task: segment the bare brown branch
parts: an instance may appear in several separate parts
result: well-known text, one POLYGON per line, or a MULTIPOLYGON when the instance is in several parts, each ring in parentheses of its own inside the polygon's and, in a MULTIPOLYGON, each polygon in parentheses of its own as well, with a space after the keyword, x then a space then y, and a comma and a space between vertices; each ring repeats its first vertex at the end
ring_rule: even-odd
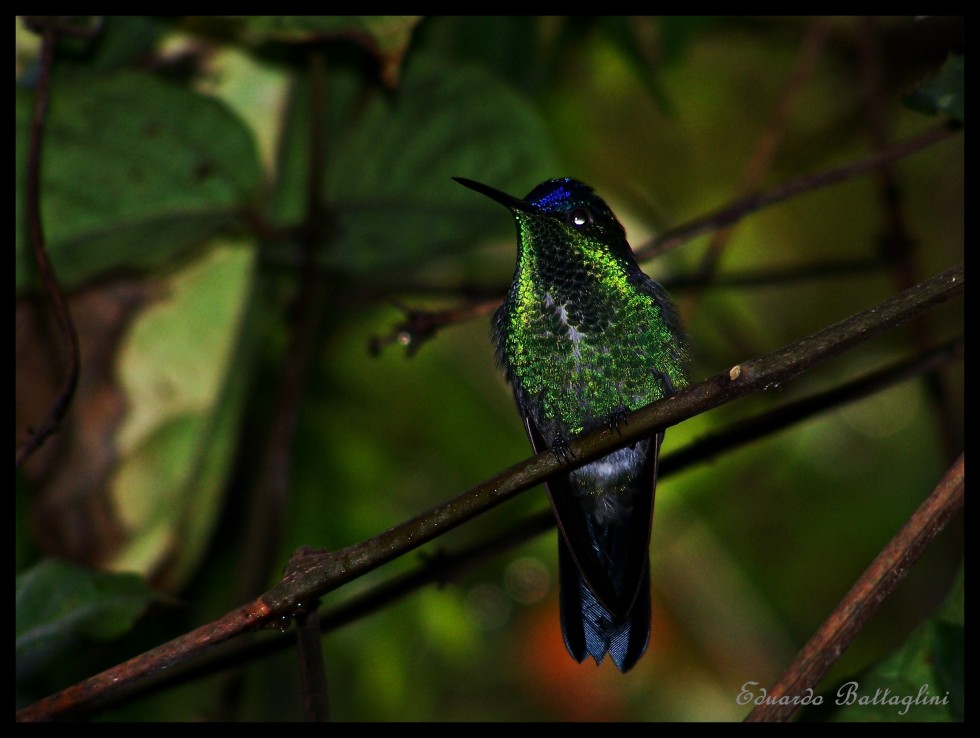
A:
MULTIPOLYGON (((21 710, 16 717, 27 720, 51 719, 122 688, 123 683, 133 683, 200 652, 206 645, 223 641, 240 632, 292 617, 297 608, 424 544, 557 473, 565 473, 571 468, 548 450, 512 466, 454 498, 386 532, 336 552, 311 553, 294 558, 282 580, 256 601, 210 624, 21 710)), ((692 386, 682 392, 630 414, 616 432, 607 427, 572 440, 568 445, 578 466, 722 404, 782 384, 818 364, 923 314, 927 310, 961 294, 964 287, 964 268, 960 264, 839 323, 763 357, 744 362, 692 386)))
POLYGON ((785 673, 767 693, 764 702, 752 710, 746 722, 787 721, 799 710, 802 697, 812 693, 821 679, 847 648, 853 639, 873 616, 882 602, 894 589, 929 544, 962 508, 964 503, 964 456, 962 453, 934 490, 872 563, 825 622, 801 651, 785 673))
MULTIPOLYGON (((918 152, 953 135, 957 129, 943 124, 906 139, 865 158, 844 166, 804 176, 765 191, 753 193, 693 220, 665 231, 647 243, 634 250, 638 261, 649 260, 698 237, 724 228, 759 210, 795 196, 836 184, 865 174, 918 152)), ((391 343, 400 343, 408 347, 410 355, 442 328, 455 323, 492 312, 503 298, 502 292, 499 298, 481 298, 444 311, 430 311, 402 308, 408 318, 398 325, 385 337, 373 339, 369 347, 375 353, 391 343)), ((686 285, 701 285, 704 276, 684 281, 686 285)))
POLYGON ((749 195, 719 209, 661 233, 649 242, 635 250, 638 259, 645 260, 653 258, 693 239, 729 225, 752 213, 797 195, 827 187, 868 173, 880 167, 913 154, 952 136, 957 129, 946 124, 942 124, 898 142, 890 147, 855 162, 833 169, 804 176, 765 191, 749 195))
POLYGON ((34 19, 42 31, 41 55, 28 155, 26 178, 26 207, 30 240, 41 283, 50 300, 57 322, 66 359, 65 377, 57 396, 47 414, 17 451, 15 468, 19 468, 25 459, 44 443, 47 438, 57 431, 70 405, 78 383, 79 367, 79 350, 77 333, 67 303, 47 254, 45 243, 40 200, 40 175, 42 144, 50 89, 54 50, 59 29, 55 18, 46 23, 43 19, 34 19))
POLYGON ((50 696, 17 712, 17 721, 38 721, 67 716, 80 709, 123 691, 132 685, 196 655, 239 634, 267 626, 270 614, 268 607, 262 600, 258 599, 188 633, 50 696))

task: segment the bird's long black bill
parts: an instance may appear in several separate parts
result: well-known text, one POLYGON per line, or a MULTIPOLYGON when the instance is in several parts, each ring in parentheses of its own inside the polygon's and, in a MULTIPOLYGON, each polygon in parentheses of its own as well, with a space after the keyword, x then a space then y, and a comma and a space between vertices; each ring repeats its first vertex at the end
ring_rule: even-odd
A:
POLYGON ((452 177, 453 180, 464 186, 482 194, 512 210, 516 209, 530 212, 534 212, 534 208, 524 201, 497 189, 473 180, 461 177, 452 177))

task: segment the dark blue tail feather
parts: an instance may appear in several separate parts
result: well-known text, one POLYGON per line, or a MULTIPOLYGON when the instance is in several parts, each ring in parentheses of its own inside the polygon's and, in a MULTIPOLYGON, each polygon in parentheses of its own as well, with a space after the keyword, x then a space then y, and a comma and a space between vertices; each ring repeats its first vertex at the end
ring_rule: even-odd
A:
POLYGON ((607 652, 621 672, 627 672, 645 652, 649 640, 651 616, 649 574, 649 564, 644 567, 643 577, 634 604, 624 620, 617 622, 596 598, 579 572, 563 538, 559 535, 560 612, 563 635, 567 651, 580 663, 590 654, 599 665, 607 652))

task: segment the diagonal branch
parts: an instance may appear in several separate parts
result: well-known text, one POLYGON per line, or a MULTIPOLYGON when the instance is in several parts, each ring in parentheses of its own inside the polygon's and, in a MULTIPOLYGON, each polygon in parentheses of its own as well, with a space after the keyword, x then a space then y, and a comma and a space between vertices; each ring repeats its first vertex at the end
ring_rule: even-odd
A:
POLYGON ((315 598, 415 548, 559 472, 565 472, 689 418, 746 395, 780 385, 820 363, 909 320, 963 292, 964 268, 961 264, 888 299, 878 305, 765 356, 741 364, 690 387, 684 391, 631 413, 617 432, 606 428, 581 436, 568 444, 574 464, 565 464, 547 451, 516 465, 426 513, 373 538, 339 551, 309 555, 294 561, 283 580, 262 596, 274 613, 285 613, 298 601, 315 598))
MULTIPOLYGON (((414 549, 512 497, 571 467, 547 451, 514 465, 464 493, 380 535, 336 552, 321 552, 294 557, 283 579, 258 599, 209 624, 26 707, 17 714, 18 720, 43 720, 62 715, 120 691, 169 666, 185 660, 218 643, 249 630, 281 624, 306 603, 414 549)), ((607 427, 572 440, 568 445, 578 466, 720 405, 788 381, 816 365, 912 319, 962 293, 964 286, 964 268, 961 264, 819 332, 765 356, 735 366, 666 399, 647 406, 629 415, 617 432, 607 427)))
POLYGON ((837 168, 806 175, 767 190, 750 194, 719 209, 663 232, 634 251, 638 260, 647 260, 672 249, 688 241, 734 223, 747 215, 797 195, 833 185, 864 174, 908 156, 950 137, 958 128, 948 124, 941 124, 916 135, 900 141, 889 147, 862 159, 837 168))
MULTIPOLYGON (((707 436, 661 458, 658 476, 664 479, 676 472, 781 431, 850 402, 857 401, 906 381, 932 373, 946 362, 963 358, 963 337, 919 355, 900 361, 844 384, 731 424, 721 431, 707 436)), ((320 630, 325 633, 336 630, 381 610, 392 603, 428 585, 453 581, 474 564, 512 549, 553 528, 556 522, 550 509, 544 509, 485 539, 453 551, 438 550, 424 557, 422 563, 411 571, 399 575, 320 613, 320 630)), ((296 646, 296 640, 287 634, 286 638, 267 639, 261 642, 239 641, 211 654, 192 666, 170 670, 168 677, 142 684, 127 695, 128 699, 185 684, 296 646)))
MULTIPOLYGON (((752 154, 742 172, 738 190, 740 194, 745 195, 758 189, 776 157, 777 149, 785 137, 793 108, 799 104, 802 91, 813 75, 822 50, 833 26, 827 17, 814 19, 800 46, 795 67, 764 129, 758 137, 752 154)), ((717 271, 722 254, 730 241, 733 232, 732 228, 722 228, 713 234, 705 251, 698 273, 708 282, 717 271)))
POLYGON ((48 413, 17 451, 15 468, 19 468, 25 459, 44 443, 47 438, 56 432, 69 407, 78 382, 79 370, 79 350, 77 332, 66 300, 58 282, 46 250, 40 203, 41 153, 57 34, 61 29, 57 18, 37 18, 32 21, 42 32, 41 55, 30 138, 26 174, 25 195, 30 240, 41 282, 50 300, 61 335, 61 340, 67 359, 66 375, 58 394, 48 413))
MULTIPOLYGON (((954 135, 958 128, 950 124, 941 124, 898 142, 869 156, 840 167, 805 175, 767 190, 752 193, 716 210, 664 231, 648 242, 634 249, 638 261, 646 261, 698 237, 729 226, 759 210, 799 195, 833 185, 863 175, 925 149, 954 135)), ((408 319, 401 323, 386 337, 373 339, 370 346, 372 353, 395 341, 409 348, 410 356, 440 329, 456 322, 491 313, 504 297, 502 289, 499 298, 481 296, 467 301, 461 306, 443 311, 405 310, 408 319)), ((703 274, 700 278, 687 280, 685 286, 698 286, 704 283, 703 274)))
POLYGON ((790 427, 820 413, 828 412, 846 404, 869 396, 914 377, 929 376, 944 363, 955 357, 963 358, 964 340, 961 336, 958 340, 939 346, 912 358, 898 362, 837 387, 782 405, 764 413, 732 423, 720 431, 707 435, 668 455, 660 457, 658 476, 663 476, 754 442, 790 427))
POLYGON ((801 651, 784 674, 746 718, 746 722, 787 721, 797 712, 805 695, 811 695, 818 683, 875 613, 881 603, 895 588, 932 540, 963 507, 965 495, 964 470, 964 455, 961 454, 934 490, 872 563, 830 616, 801 651))

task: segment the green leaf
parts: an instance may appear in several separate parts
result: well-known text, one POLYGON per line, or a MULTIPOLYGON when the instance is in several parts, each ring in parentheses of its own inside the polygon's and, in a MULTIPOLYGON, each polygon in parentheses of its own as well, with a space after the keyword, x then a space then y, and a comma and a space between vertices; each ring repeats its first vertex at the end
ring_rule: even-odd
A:
MULTIPOLYGON (((547 176, 554 176, 548 134, 536 111, 508 87, 477 67, 414 58, 396 95, 375 94, 366 105, 348 90, 343 94, 328 94, 328 105, 345 105, 345 113, 332 121, 326 138, 330 142, 325 184, 332 222, 331 240, 323 258, 333 269, 357 275, 390 274, 393 269, 424 266, 436 256, 471 248, 491 234, 504 235, 514 227, 504 210, 491 207, 451 180, 452 175, 470 177, 522 195, 547 176)), ((283 182, 294 190, 279 192, 278 219, 295 222, 302 217, 304 197, 302 186, 309 164, 304 135, 306 100, 298 99, 293 117, 294 137, 287 134, 283 182)), ((331 90, 343 89, 344 79, 338 68, 331 90)))
POLYGON ((410 40, 412 32, 422 16, 243 16, 249 31, 255 34, 267 35, 280 40, 303 42, 322 37, 346 36, 363 43, 370 48, 387 54, 402 53, 410 40))
POLYGON ((620 16, 607 16, 602 19, 601 25, 623 60, 645 87, 657 105, 665 114, 675 115, 676 107, 669 98, 658 78, 658 71, 651 63, 644 53, 643 46, 638 38, 632 19, 620 16))
POLYGON ((92 38, 83 37, 71 40, 82 49, 73 55, 67 47, 70 42, 65 37, 65 42, 59 41, 58 53, 60 62, 69 57, 74 64, 84 64, 91 70, 106 72, 122 68, 128 65, 140 64, 141 60, 152 54, 155 44, 173 25, 173 19, 157 16, 101 16, 93 19, 92 26, 99 29, 92 38))
POLYGON ((660 19, 660 39, 663 47, 662 51, 664 66, 678 66, 694 48, 696 43, 705 33, 720 25, 724 18, 720 16, 664 16, 660 19))
POLYGON ((15 601, 16 667, 18 678, 24 678, 38 672, 53 658, 73 645, 86 640, 109 641, 127 632, 149 603, 158 597, 140 576, 134 574, 90 571, 66 562, 48 559, 17 576, 15 601))
POLYGON ((944 113, 954 120, 965 125, 964 62, 964 56, 951 56, 935 76, 923 83, 905 98, 904 102, 911 108, 930 115, 944 113))
POLYGON ((401 64, 415 28, 422 16, 244 16, 250 36, 269 37, 283 41, 302 43, 321 38, 342 37, 359 44, 376 57, 381 65, 381 76, 387 87, 394 88, 398 84, 401 64))
MULTIPOLYGON (((119 73, 97 78, 55 77, 42 150, 41 207, 47 248, 61 283, 69 286, 107 271, 123 268, 149 268, 163 263, 237 221, 240 209, 255 196, 262 178, 253 141, 245 126, 221 102, 145 74, 119 73)), ((27 237, 23 188, 34 93, 19 88, 16 94, 16 211, 16 286, 23 287, 35 272, 27 237)))
POLYGON ((541 85, 544 69, 541 63, 542 45, 539 40, 541 19, 534 16, 439 16, 427 18, 416 35, 416 44, 425 45, 428 52, 492 70, 498 78, 505 79, 524 90, 531 90, 541 85))
POLYGON ((155 573, 164 587, 175 590, 193 572, 211 539, 223 499, 227 471, 235 446, 249 370, 252 338, 247 328, 256 251, 231 243, 221 243, 168 279, 159 289, 167 298, 153 303, 134 320, 120 346, 117 369, 129 410, 114 440, 120 459, 111 481, 112 506, 128 535, 112 562, 114 568, 155 573))

